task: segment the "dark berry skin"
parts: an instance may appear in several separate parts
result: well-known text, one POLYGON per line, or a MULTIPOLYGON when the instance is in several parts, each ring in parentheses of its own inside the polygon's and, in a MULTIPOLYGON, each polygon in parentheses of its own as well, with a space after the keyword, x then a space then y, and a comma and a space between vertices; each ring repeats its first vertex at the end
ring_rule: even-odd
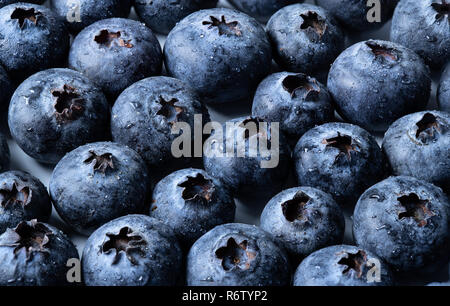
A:
POLYGON ((431 82, 429 70, 418 55, 409 49, 397 44, 385 41, 370 40, 357 43, 344 51, 333 64, 328 76, 328 88, 337 105, 337 109, 340 115, 348 121, 371 131, 385 131, 393 121, 407 114, 425 109, 430 96, 431 82))
POLYGON ((266 22, 274 13, 283 7, 294 3, 303 2, 303 0, 229 0, 230 3, 239 10, 257 19, 262 22, 266 22))
POLYGON ((450 112, 450 63, 449 63, 442 74, 437 94, 437 99, 439 107, 439 109, 443 111, 450 112))
POLYGON ((319 82, 314 78, 301 74, 286 72, 279 72, 271 75, 264 79, 258 87, 253 100, 252 115, 261 118, 270 122, 280 122, 281 131, 288 137, 290 141, 296 143, 301 136, 307 131, 315 126, 334 120, 334 109, 331 97, 326 87, 319 82))
POLYGON ((255 193, 265 197, 271 197, 280 191, 287 178, 291 164, 291 152, 287 142, 280 132, 278 144, 279 148, 278 152, 270 152, 269 156, 264 154, 259 148, 252 145, 258 142, 271 144, 274 140, 272 135, 273 131, 273 126, 269 123, 265 122, 261 119, 253 117, 243 117, 231 120, 223 125, 223 143, 219 144, 214 134, 205 142, 204 149, 203 163, 205 169, 211 176, 219 179, 231 192, 233 196, 240 198, 253 197, 255 193), (266 127, 258 128, 258 133, 251 134, 246 130, 245 125, 259 127, 261 123, 267 124, 266 127), (269 159, 274 162, 278 160, 276 165, 265 166, 261 165, 263 161, 269 162, 269 159), (231 148, 232 144, 235 150, 227 153, 227 147, 231 148), (227 132, 226 124, 235 124, 229 127, 227 132))
POLYGON ((180 134, 172 134, 172 127, 179 122, 187 122, 193 131, 195 115, 203 115, 204 122, 209 122, 209 113, 199 100, 195 92, 185 82, 172 78, 160 76, 145 79, 130 86, 118 98, 112 110, 111 128, 114 141, 128 146, 138 152, 144 159, 149 167, 162 178, 175 170, 184 168, 192 162, 192 158, 185 157, 175 158, 171 151, 172 143, 180 134))
POLYGON ((149 1, 147 0, 133 0, 136 12, 139 17, 148 27, 157 32, 163 34, 168 34, 178 22, 190 14, 203 9, 208 9, 216 7, 218 0, 180 0, 176 1, 158 0, 149 1))
POLYGON ((69 54, 69 67, 81 72, 91 79, 102 88, 107 97, 113 100, 126 88, 136 82, 147 77, 160 74, 162 66, 162 53, 160 45, 156 37, 148 27, 137 21, 121 18, 111 18, 96 22, 82 30, 73 41, 69 54))
POLYGON ((46 1, 44 0, 10 0, 0 0, 0 8, 10 4, 21 2, 31 3, 38 4, 42 4, 46 1))
POLYGON ((7 74, 3 67, 0 64, 0 122, 0 133, 2 132, 8 135, 9 130, 7 126, 7 121, 8 109, 11 97, 13 93, 15 88, 12 81, 7 74))
POLYGON ((381 18, 381 22, 374 22, 372 23, 368 21, 367 14, 371 7, 367 7, 368 1, 366 0, 315 0, 316 4, 327 10, 350 32, 361 32, 375 30, 383 26, 391 17, 395 7, 399 0, 380 0, 381 18))
POLYGON ((425 111, 405 116, 393 123, 386 133, 384 137, 382 146, 391 166, 394 175, 412 176, 422 180, 428 181, 443 188, 450 188, 450 114, 446 112, 432 111, 425 111))
POLYGON ((79 233, 88 234, 110 220, 132 213, 144 213, 151 190, 151 180, 144 162, 140 156, 134 151, 125 146, 108 142, 101 142, 84 145, 67 154, 56 166, 51 177, 49 185, 50 195, 56 210, 63 220, 79 233))
POLYGON ((177 171, 162 179, 156 186, 153 192, 153 197, 152 204, 150 208, 150 216, 162 221, 173 229, 179 240, 184 246, 191 247, 194 242, 201 236, 216 226, 221 224, 234 222, 235 212, 235 204, 227 189, 217 180, 208 175, 204 170, 190 168, 177 171))
POLYGON ((296 72, 301 72, 306 74, 315 76, 324 71, 328 71, 331 64, 345 47, 345 37, 340 27, 332 16, 327 11, 320 7, 309 4, 295 4, 283 8, 274 14, 269 21, 266 29, 274 49, 274 57, 277 64, 287 71, 296 72))
POLYGON ((285 190, 278 194, 269 201, 263 211, 261 217, 261 228, 272 235, 295 258, 299 259, 307 256, 313 252, 324 247, 342 243, 344 237, 345 223, 344 215, 341 209, 331 196, 321 190, 309 187, 298 187, 285 190))
POLYGON ((22 222, 13 229, 11 228, 0 236, 0 286, 56 286, 71 285, 67 281, 67 273, 69 269, 66 265, 69 259, 78 259, 79 257, 77 250, 73 244, 63 232, 56 228, 50 225, 33 220, 26 222, 22 222))
POLYGON ((286 252, 276 244, 271 236, 256 226, 234 223, 230 223, 216 227, 196 241, 189 252, 187 259, 187 286, 287 286, 291 281, 290 266, 286 252))
POLYGON ((22 80, 39 71, 53 67, 64 66, 69 48, 69 36, 63 22, 57 18, 53 11, 43 6, 25 3, 19 3, 6 6, 0 9, 0 62, 12 77, 18 80, 22 80))
POLYGON ((411 177, 399 176, 389 178, 369 188, 360 198, 355 208, 353 218, 354 222, 353 230, 356 243, 361 247, 376 254, 394 268, 399 271, 405 272, 413 270, 425 270, 442 260, 448 260, 450 235, 450 205, 448 199, 441 189, 429 183, 411 177))
POLYGON ((10 154, 8 145, 6 139, 2 133, 0 133, 0 172, 6 171, 9 169, 10 159, 10 154))
POLYGON ((269 40, 262 26, 254 19, 238 11, 224 8, 218 8, 199 11, 190 15, 178 23, 168 36, 164 48, 165 64, 169 75, 187 82, 199 93, 205 102, 213 104, 237 101, 249 97, 262 79, 270 73, 271 65, 271 48, 269 40))
POLYGON ((346 123, 328 123, 312 129, 302 136, 296 146, 293 154, 296 167, 297 177, 299 185, 315 187, 331 194, 339 204, 351 207, 355 204, 359 196, 369 187, 382 179, 386 176, 386 163, 383 154, 374 137, 360 127, 346 123))
POLYGON ((70 32, 76 33, 95 22, 101 20, 116 17, 128 18, 131 6, 131 0, 78 0, 78 2, 74 2, 73 0, 50 0, 50 7, 65 23, 70 32))
POLYGON ((394 282, 391 271, 388 266, 381 261, 376 255, 366 250, 354 246, 344 245, 335 245, 316 251, 303 260, 295 272, 293 285, 296 286, 392 286, 394 282), (380 277, 379 282, 371 280, 368 276, 375 277, 375 273, 371 272, 375 263, 380 263, 380 277))
POLYGON ((111 221, 101 227, 92 234, 87 241, 82 256, 82 267, 84 283, 88 286, 165 286, 176 285, 182 271, 182 251, 175 236, 170 228, 156 219, 142 215, 129 215, 111 221))
POLYGON ((391 40, 413 50, 423 58, 425 62, 435 68, 439 68, 447 63, 450 56, 450 35, 449 18, 450 9, 449 2, 445 0, 424 0, 420 1, 412 0, 401 0, 394 13, 390 36, 391 40))
POLYGON ((0 174, 0 233, 3 233, 8 228, 14 228, 22 221, 26 221, 36 219, 40 222, 47 222, 50 216, 52 209, 51 201, 46 188, 39 179, 25 172, 19 171, 8 171, 0 174))
POLYGON ((109 139, 109 133, 110 107, 105 97, 99 88, 86 77, 80 73, 69 69, 56 68, 40 72, 27 79, 18 87, 10 102, 8 122, 12 137, 16 140, 19 146, 29 155, 40 162, 48 164, 55 164, 68 152, 83 144, 96 141, 109 139))

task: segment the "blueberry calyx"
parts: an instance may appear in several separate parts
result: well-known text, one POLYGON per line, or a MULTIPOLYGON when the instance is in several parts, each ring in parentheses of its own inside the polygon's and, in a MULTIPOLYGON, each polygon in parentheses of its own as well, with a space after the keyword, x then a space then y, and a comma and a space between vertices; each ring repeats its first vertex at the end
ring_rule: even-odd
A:
POLYGON ((13 206, 14 205, 20 205, 24 207, 31 202, 32 192, 29 187, 26 186, 21 189, 15 181, 10 189, 0 189, 0 205, 5 208, 9 205, 13 206))
POLYGON ((347 156, 348 160, 351 160, 351 152, 359 152, 357 149, 357 145, 352 144, 353 140, 351 136, 346 135, 342 135, 338 132, 338 136, 332 138, 324 139, 323 139, 322 143, 326 145, 328 147, 333 147, 338 149, 340 153, 336 156, 336 160, 342 155, 343 155, 347 156))
MULTIPOLYGON (((437 12, 436 16, 436 20, 438 20, 445 17, 446 16, 448 17, 450 14, 450 3, 447 3, 446 0, 442 0, 442 3, 432 3, 431 5, 433 9, 437 12)), ((448 20, 450 24, 450 17, 448 20)))
POLYGON ((158 102, 161 106, 156 115, 160 115, 162 116, 172 125, 176 123, 183 112, 184 108, 175 104, 179 101, 175 98, 170 99, 166 99, 161 96, 159 96, 159 100, 158 102))
POLYGON ((309 11, 305 14, 300 15, 303 19, 304 20, 300 28, 303 30, 310 32, 311 30, 321 39, 327 28, 326 22, 316 13, 318 12, 309 11))
POLYGON ((134 233, 132 229, 128 227, 124 227, 120 229, 119 234, 107 233, 106 235, 109 239, 108 241, 104 242, 101 248, 102 253, 109 254, 115 250, 115 256, 112 265, 114 265, 118 263, 121 257, 121 253, 125 253, 129 261, 134 265, 138 265, 138 262, 133 255, 133 253, 138 254, 144 258, 145 254, 142 248, 147 243, 140 234, 134 233))
POLYGON ((392 48, 388 48, 379 44, 370 41, 365 44, 370 48, 372 53, 374 54, 376 58, 382 58, 391 61, 398 61, 399 58, 396 51, 392 48))
POLYGON ((248 240, 244 240, 238 244, 235 239, 231 237, 227 241, 226 245, 216 250, 215 254, 218 259, 222 260, 222 266, 225 271, 230 271, 235 269, 244 270, 248 270, 256 256, 256 251, 251 248, 249 244, 248 240))
POLYGON ((398 201, 405 210, 398 213, 398 217, 400 220, 404 218, 413 218, 417 223, 419 227, 423 227, 427 225, 428 221, 431 217, 435 216, 435 213, 428 208, 427 205, 430 201, 420 199, 416 193, 410 193, 412 194, 402 196, 397 199, 398 201))
POLYGON ((203 21, 202 25, 209 25, 208 29, 213 29, 211 28, 217 27, 220 36, 224 35, 229 36, 241 36, 242 34, 238 26, 238 21, 235 21, 227 23, 224 15, 222 15, 221 20, 220 20, 213 16, 209 16, 211 21, 203 21))
POLYGON ((187 176, 187 180, 177 185, 183 188, 182 196, 185 201, 191 201, 199 199, 204 203, 210 202, 215 189, 215 187, 211 179, 206 179, 202 174, 198 173, 195 177, 191 176, 187 176))
POLYGON ((97 171, 102 173, 105 174, 108 169, 114 170, 113 154, 109 153, 105 153, 100 155, 98 155, 95 151, 91 150, 89 151, 90 155, 84 162, 85 164, 89 164, 93 163, 93 166, 94 172, 97 171))
POLYGON ((311 198, 303 192, 302 193, 301 191, 296 193, 292 199, 285 202, 281 204, 283 214, 285 217, 287 221, 292 222, 305 218, 305 212, 306 208, 305 207, 308 202, 311 198))
POLYGON ((287 76, 282 82, 283 89, 285 89, 291 96, 291 98, 295 98, 298 94, 303 93, 304 99, 313 99, 317 98, 320 92, 320 88, 315 80, 311 80, 306 74, 300 73, 301 74, 291 75, 287 76))
POLYGON ((59 123, 65 123, 76 120, 78 118, 83 114, 84 110, 84 99, 77 93, 75 88, 66 84, 65 84, 62 89, 55 89, 51 91, 52 95, 57 99, 54 105, 56 118, 59 123))
POLYGON ((42 14, 41 12, 35 10, 34 8, 26 9, 19 7, 15 9, 11 15, 11 19, 17 19, 21 30, 24 26, 27 19, 28 20, 36 25, 37 25, 38 19, 42 14))
POLYGON ((103 29, 105 30, 101 30, 99 34, 95 36, 94 41, 98 43, 100 45, 102 45, 108 48, 112 47, 113 45, 117 45, 121 47, 128 48, 133 48, 133 44, 130 43, 131 39, 129 40, 125 40, 121 38, 121 33, 120 31, 116 32, 110 32, 109 30, 103 29))
POLYGON ((360 278, 362 275, 363 271, 362 267, 365 263, 367 260, 367 255, 364 251, 360 250, 359 249, 357 253, 345 253, 345 256, 341 258, 338 264, 347 266, 346 267, 341 273, 346 274, 353 270, 357 273, 357 277, 360 278))
POLYGON ((439 119, 437 117, 430 113, 425 113, 421 120, 420 121, 416 123, 417 129, 415 136, 419 140, 423 143, 427 143, 430 140, 434 139, 435 133, 439 133, 441 131, 441 127, 437 119, 439 119))

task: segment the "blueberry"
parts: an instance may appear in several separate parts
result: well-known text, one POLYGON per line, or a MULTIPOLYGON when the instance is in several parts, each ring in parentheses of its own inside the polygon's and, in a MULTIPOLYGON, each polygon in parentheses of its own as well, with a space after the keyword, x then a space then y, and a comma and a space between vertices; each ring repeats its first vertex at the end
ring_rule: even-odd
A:
POLYGON ((445 112, 433 111, 425 111, 408 115, 396 121, 388 130, 385 135, 383 142, 383 149, 386 154, 395 175, 413 176, 419 179, 427 181, 440 186, 450 188, 450 114, 445 112))
POLYGON ((296 146, 293 154, 296 166, 298 185, 315 187, 331 194, 339 204, 353 206, 361 194, 369 187, 385 177, 386 173, 386 163, 383 154, 374 137, 366 131, 357 126, 345 123, 328 123, 312 129, 302 136, 296 146))
POLYGON ((445 64, 448 60, 450 56, 450 30, 449 21, 450 3, 446 0, 401 0, 394 13, 390 36, 392 41, 403 45, 418 53, 424 59, 427 64, 437 68, 445 64))
POLYGON ((0 280, 0 286, 54 286, 69 285, 66 276, 68 269, 66 265, 69 259, 79 259, 77 250, 73 244, 64 233, 52 226, 32 220, 19 223, 14 229, 9 229, 0 236, 0 280))
POLYGON ((69 36, 62 21, 59 20, 53 11, 43 6, 25 3, 18 3, 6 6, 0 9, 0 62, 12 77, 17 79, 22 80, 37 72, 48 68, 62 66, 64 65, 69 47, 69 36))
POLYGON ((8 145, 6 139, 2 133, 0 133, 0 173, 9 169, 10 159, 10 154, 8 145))
POLYGON ((15 92, 10 102, 8 122, 11 134, 18 144, 26 153, 40 162, 50 164, 55 164, 68 152, 83 144, 109 138, 109 130, 108 126, 110 115, 109 105, 104 95, 88 78, 73 70, 56 68, 36 73, 21 84, 15 92))
POLYGON ((328 71, 331 64, 345 47, 345 37, 340 27, 332 16, 325 10, 320 7, 309 4, 295 4, 283 8, 272 16, 267 25, 267 32, 272 43, 274 51, 274 57, 277 64, 287 71, 296 72, 300 72, 315 76, 321 72, 328 71))
POLYGON ((228 0, 233 6, 251 16, 252 16, 262 22, 266 22, 274 13, 283 7, 299 2, 301 2, 304 0, 228 0))
POLYGON ((181 20, 190 14, 202 9, 207 9, 216 7, 218 0, 180 0, 176 1, 158 0, 149 1, 147 0, 134 0, 134 6, 137 14, 142 21, 148 26, 155 31, 164 34, 168 34, 175 25, 181 20))
POLYGON ((151 178, 143 160, 137 153, 125 146, 108 142, 101 142, 84 145, 67 154, 57 165, 51 177, 49 187, 51 198, 59 215, 75 230, 83 234, 88 234, 105 223, 118 217, 132 213, 144 213, 151 190, 151 178))
POLYGON ((261 216, 261 228, 275 237, 287 250, 292 255, 297 258, 301 258, 307 256, 313 252, 324 247, 342 243, 344 237, 345 221, 343 213, 341 209, 331 196, 321 190, 309 187, 298 187, 285 190, 278 194, 269 201, 264 210, 261 216))
POLYGON ((313 78, 301 73, 280 72, 268 76, 258 87, 253 100, 252 115, 271 122, 280 122, 281 131, 292 141, 296 143, 301 136, 307 131, 315 126, 334 120, 334 109, 331 97, 326 87, 313 78))
POLYGON ((81 31, 74 40, 69 53, 69 67, 81 72, 98 84, 110 99, 114 99, 127 87, 140 80, 153 75, 157 75, 161 72, 162 64, 162 53, 160 45, 156 37, 149 28, 137 21, 120 18, 111 18, 95 22, 81 31))
POLYGON ((450 286, 450 282, 435 282, 427 284, 427 286, 437 286, 441 287, 446 286, 444 287, 450 286))
POLYGON ((441 189, 429 183, 411 177, 399 176, 389 178, 369 188, 360 198, 356 206, 353 217, 354 223, 353 230, 356 243, 361 247, 376 254, 394 268, 399 271, 423 270, 430 267, 448 256, 450 243, 450 205, 448 199, 441 189))
POLYGON ((271 46, 263 27, 254 19, 240 12, 224 8, 217 8, 198 11, 190 15, 178 23, 168 36, 164 49, 166 69, 171 76, 186 81, 201 95, 205 102, 212 103, 224 103, 248 98, 261 80, 268 75, 271 69, 271 46))
MULTIPOLYGON (((368 16, 369 10, 374 7, 368 6, 368 0, 316 0, 316 3, 327 10, 337 18, 340 23, 350 32, 362 32, 371 30, 375 30, 383 26, 391 17, 395 7, 399 0, 380 0, 380 21, 369 22, 368 16)), ((374 14, 369 14, 371 17, 374 14)))
POLYGON ((221 224, 233 222, 235 214, 235 204, 233 199, 229 194, 227 189, 217 180, 208 175, 204 170, 190 168, 177 171, 162 179, 156 186, 153 193, 153 200, 150 209, 150 216, 162 221, 173 229, 179 240, 185 246, 189 247, 201 236, 216 226, 221 224))
MULTIPOLYGON (((118 98, 112 110, 111 128, 114 141, 124 144, 137 151, 144 159, 149 166, 161 178, 176 170, 184 168, 193 161, 189 158, 175 158, 172 152, 172 144, 179 134, 172 134, 172 127, 181 122, 188 123, 193 131, 195 115, 202 115, 205 122, 209 122, 209 113, 199 100, 196 94, 185 82, 172 78, 160 76, 144 79, 127 88, 118 98)), ((191 137, 193 141, 193 132, 191 137)))
POLYGON ((46 188, 39 179, 25 172, 19 171, 8 171, 0 174, 0 233, 3 233, 8 228, 13 228, 22 221, 26 221, 36 219, 40 222, 47 222, 50 216, 52 209, 51 201, 46 188))
POLYGON ((235 197, 242 198, 252 197, 256 194, 270 197, 279 192, 288 175, 291 162, 291 153, 288 145, 282 134, 278 134, 278 139, 274 138, 275 126, 256 117, 243 117, 228 121, 223 126, 223 136, 213 134, 205 143, 203 160, 205 169, 210 175, 219 179, 231 192, 235 197), (269 151, 261 150, 260 145, 266 143, 269 151), (219 138, 223 138, 223 143, 219 138))
POLYGON ((285 286, 289 284, 291 279, 289 262, 285 251, 276 244, 271 236, 256 226, 244 224, 231 223, 215 227, 196 241, 189 252, 187 259, 187 286, 285 286))
POLYGON ((87 241, 82 256, 82 267, 85 284, 89 286, 145 286, 176 285, 182 268, 182 254, 179 244, 170 228, 158 220, 142 215, 129 215, 111 221, 101 227, 92 234, 87 241))
POLYGON ((8 135, 9 131, 7 125, 7 116, 10 99, 13 93, 15 88, 13 83, 2 66, 0 64, 0 94, 1 92, 0 99, 0 133, 3 132, 8 135))
POLYGON ((393 285, 393 279, 392 274, 388 266, 383 263, 376 255, 366 250, 354 246, 344 245, 335 245, 314 252, 301 262, 296 271, 294 277, 294 286, 388 286, 393 285), (380 272, 379 277, 377 280, 377 272, 380 272), (380 264, 379 268, 375 264, 380 264), (377 267, 379 271, 374 271, 377 267))
POLYGON ((385 131, 392 122, 404 115, 424 109, 428 102, 430 96, 431 82, 429 70, 418 55, 409 49, 397 44, 385 41, 370 40, 357 43, 344 51, 332 65, 328 78, 328 88, 336 102, 339 114, 347 120, 371 131, 385 131))
POLYGON ((437 99, 439 107, 439 109, 443 111, 450 112, 450 63, 448 63, 443 73, 442 74, 439 86, 437 95, 437 99))
POLYGON ((0 0, 0 8, 10 4, 21 2, 31 3, 38 4, 42 4, 46 1, 44 0, 0 0))
POLYGON ((129 16, 131 5, 131 0, 80 0, 76 1, 72 0, 50 0, 50 7, 65 23, 67 27, 72 33, 76 33, 95 22, 101 20, 114 17, 121 17, 125 18, 129 16))

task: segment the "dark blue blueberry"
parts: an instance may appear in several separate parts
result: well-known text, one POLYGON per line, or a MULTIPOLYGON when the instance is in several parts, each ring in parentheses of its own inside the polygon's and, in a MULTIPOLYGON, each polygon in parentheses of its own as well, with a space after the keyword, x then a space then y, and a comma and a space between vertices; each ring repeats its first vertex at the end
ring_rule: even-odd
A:
POLYGON ((52 67, 64 66, 69 46, 69 36, 63 22, 58 19, 54 12, 43 6, 26 3, 19 3, 6 6, 0 9, 0 62, 12 77, 21 81, 34 73, 52 67))
POLYGON ((357 43, 344 51, 332 65, 328 78, 328 88, 336 103, 339 114, 347 120, 371 131, 385 131, 391 123, 404 115, 424 109, 428 102, 430 96, 431 82, 429 70, 418 55, 409 49, 391 42, 376 40, 370 40, 357 43))
POLYGON ((369 251, 354 246, 344 245, 335 245, 314 252, 301 262, 296 271, 294 277, 294 286, 390 286, 394 283, 391 271, 387 265, 380 261, 378 257, 369 251), (380 264, 379 268, 375 264, 380 264))
MULTIPOLYGON (((368 0, 316 0, 315 2, 327 10, 336 17, 341 24, 350 32, 361 32, 371 30, 375 30, 383 26, 391 17, 395 7, 399 0, 380 0, 380 22, 369 22, 368 17, 369 10, 375 7, 368 6, 368 0)), ((373 13, 369 15, 373 18, 373 13)))
POLYGON ((13 229, 9 229, 0 236, 0 286, 54 286, 69 285, 66 275, 69 269, 66 265, 69 259, 78 259, 79 257, 77 250, 73 244, 63 232, 52 226, 32 220, 27 222, 22 222, 13 229))
POLYGON ((252 115, 261 118, 270 122, 279 122, 281 130, 290 140, 296 143, 301 136, 307 131, 315 126, 334 120, 334 109, 331 97, 327 89, 315 79, 304 74, 299 74, 286 72, 274 73, 268 77, 259 85, 254 97, 252 111, 252 115))
POLYGON ((7 124, 7 117, 10 100, 15 88, 13 83, 1 65, 0 66, 0 122, 0 133, 2 132, 8 135, 9 131, 7 124))
POLYGON ((81 72, 98 84, 110 99, 114 99, 126 88, 136 82, 147 77, 160 74, 162 66, 162 54, 161 47, 156 37, 151 30, 141 23, 133 20, 120 18, 111 18, 96 22, 81 31, 74 40, 69 53, 69 67, 81 72))
POLYGON ((216 226, 221 224, 233 222, 235 214, 235 204, 233 199, 219 181, 211 177, 203 170, 190 168, 177 171, 162 179, 156 186, 153 193, 153 200, 150 209, 150 216, 162 221, 173 229, 178 238, 185 246, 189 247, 201 236, 216 226))
POLYGON ((194 243, 187 257, 187 285, 192 286, 285 286, 290 284, 291 278, 291 271, 289 261, 286 252, 276 244, 271 236, 256 226, 233 223, 218 226, 204 235, 194 243))
POLYGON ((15 92, 10 102, 8 122, 11 134, 18 144, 26 153, 40 162, 50 164, 55 164, 68 152, 83 144, 95 141, 109 139, 110 107, 103 93, 86 77, 80 73, 69 69, 56 68, 36 73, 21 84, 15 92))
POLYGON ((344 48, 345 44, 345 38, 344 34, 335 20, 328 12, 320 7, 309 4, 295 4, 283 8, 273 15, 270 19, 267 25, 267 32, 272 43, 274 51, 274 57, 277 64, 287 71, 296 72, 300 72, 315 76, 324 71, 328 71, 330 66, 344 48))
POLYGON ((178 22, 190 14, 202 9, 208 9, 216 7, 218 0, 178 0, 174 1, 160 0, 155 0, 151 1, 145 0, 134 0, 134 6, 137 14, 142 21, 153 30, 159 33, 168 34, 178 22))
POLYGON ((427 286, 437 286, 441 287, 446 286, 444 287, 450 286, 450 282, 435 282, 427 284, 427 286))
POLYGON ((6 139, 2 133, 0 133, 0 173, 9 169, 10 159, 10 154, 8 145, 6 139))
POLYGON ((331 194, 340 205, 353 206, 361 194, 369 187, 382 179, 386 176, 386 163, 383 154, 374 137, 366 131, 357 126, 345 123, 328 123, 311 129, 301 137, 295 148, 294 157, 299 185, 314 187, 331 194))
POLYGON ((391 40, 413 50, 421 56, 422 56, 426 63, 436 68, 446 64, 450 57, 450 2, 447 0, 401 0, 394 13, 390 36, 391 40))
POLYGON ((50 7, 65 23, 67 27, 71 32, 76 33, 95 22, 101 20, 114 17, 121 17, 125 18, 129 16, 131 5, 131 0, 80 0, 76 1, 72 0, 50 0, 50 7))
POLYGON ((443 259, 448 261, 450 242, 450 203, 441 189, 429 183, 411 177, 399 176, 389 178, 369 188, 360 198, 356 206, 353 217, 354 223, 353 230, 356 243, 361 247, 376 254, 394 268, 400 271, 423 270, 434 265, 443 259))
POLYGON ((47 222, 50 216, 52 209, 51 201, 46 188, 37 178, 25 172, 19 171, 8 171, 0 174, 0 234, 7 230, 5 229, 15 227, 22 221, 26 221, 36 219, 40 222, 47 222))
POLYGON ((168 73, 174 77, 188 82, 202 97, 207 103, 220 103, 236 101, 249 97, 262 79, 270 73, 271 67, 271 47, 268 37, 263 28, 256 20, 238 11, 224 8, 217 8, 198 11, 190 15, 178 23, 168 36, 164 49, 165 62, 168 73))
POLYGON ((87 241, 82 256, 83 277, 86 285, 91 286, 163 286, 176 285, 182 273, 182 251, 175 236, 170 228, 156 219, 142 215, 129 215, 111 221, 101 227, 92 234, 87 241))
POLYGON ((21 2, 31 3, 38 4, 42 4, 46 1, 44 0, 0 0, 0 8, 10 4, 21 2))
POLYGON ((344 215, 341 209, 329 194, 317 189, 309 187, 297 187, 282 191, 270 200, 266 206, 261 216, 261 228, 275 237, 277 241, 286 248, 291 255, 298 259, 302 258, 321 248, 328 246, 342 243, 344 237, 345 223, 344 215))
POLYGON ((285 139, 281 133, 277 131, 274 125, 255 117, 242 117, 226 122, 223 126, 223 135, 213 133, 211 137, 206 140, 204 147, 204 156, 203 160, 206 171, 212 176, 219 179, 231 192, 233 196, 240 198, 252 197, 256 194, 271 197, 280 191, 288 176, 291 164, 291 152, 285 139), (267 146, 268 151, 262 150, 260 146, 267 146))
POLYGON ((426 111, 408 115, 398 120, 389 128, 384 137, 383 144, 383 149, 386 154, 395 175, 412 176, 446 188, 450 188, 450 114, 446 112, 432 111, 426 111))
POLYGON ((75 230, 83 234, 88 234, 110 220, 132 213, 143 213, 147 207, 147 202, 151 193, 151 180, 144 162, 140 156, 134 151, 125 146, 108 142, 101 142, 84 145, 67 154, 56 166, 50 180, 49 189, 51 198, 60 217, 65 221, 75 230))
POLYGON ((450 62, 446 67, 441 77, 437 95, 437 99, 439 107, 439 109, 443 111, 450 112, 450 62))
POLYGON ((303 2, 303 0, 229 0, 230 3, 239 10, 257 19, 262 22, 266 22, 274 13, 283 7, 292 4, 299 2, 303 2))

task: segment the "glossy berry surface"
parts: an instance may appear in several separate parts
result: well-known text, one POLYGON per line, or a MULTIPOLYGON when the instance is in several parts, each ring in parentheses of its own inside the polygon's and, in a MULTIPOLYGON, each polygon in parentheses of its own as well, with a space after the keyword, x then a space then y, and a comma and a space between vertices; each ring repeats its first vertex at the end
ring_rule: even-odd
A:
POLYGON ((274 13, 283 7, 292 4, 304 1, 302 0, 229 0, 230 3, 239 10, 249 15, 254 17, 260 21, 263 22, 267 21, 274 13))
POLYGON ((439 109, 443 111, 450 112, 450 64, 447 64, 444 71, 443 71, 438 89, 437 99, 439 105, 439 109))

